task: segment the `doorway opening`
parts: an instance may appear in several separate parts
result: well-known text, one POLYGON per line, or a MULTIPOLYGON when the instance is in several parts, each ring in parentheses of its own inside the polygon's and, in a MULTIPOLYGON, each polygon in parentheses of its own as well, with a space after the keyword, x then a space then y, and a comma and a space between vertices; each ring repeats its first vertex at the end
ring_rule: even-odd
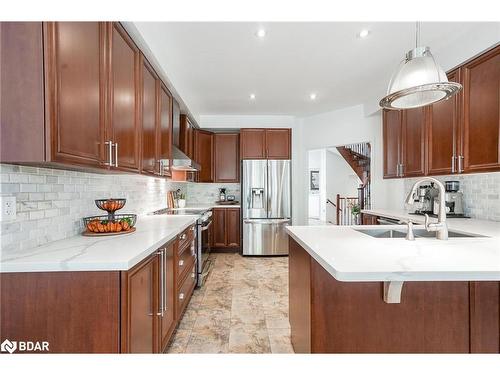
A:
POLYGON ((371 159, 371 147, 369 142, 356 143, 313 150, 308 151, 309 186, 308 197, 308 225, 354 225, 361 224, 360 210, 371 207, 370 175, 371 159))

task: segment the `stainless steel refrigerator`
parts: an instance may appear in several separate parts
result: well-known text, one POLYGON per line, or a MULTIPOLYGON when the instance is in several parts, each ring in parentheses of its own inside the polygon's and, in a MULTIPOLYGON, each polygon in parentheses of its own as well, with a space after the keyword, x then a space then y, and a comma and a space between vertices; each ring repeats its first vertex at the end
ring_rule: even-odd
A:
POLYGON ((261 256, 274 255, 288 255, 288 237, 285 231, 285 227, 291 224, 291 183, 290 160, 243 160, 242 169, 242 186, 241 193, 243 229, 243 255, 257 255, 261 256))

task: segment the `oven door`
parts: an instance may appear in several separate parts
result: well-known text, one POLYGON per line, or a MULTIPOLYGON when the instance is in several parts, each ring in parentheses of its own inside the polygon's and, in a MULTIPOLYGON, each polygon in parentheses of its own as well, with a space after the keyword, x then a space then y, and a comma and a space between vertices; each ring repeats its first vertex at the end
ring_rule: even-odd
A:
POLYGON ((207 277, 210 267, 210 263, 209 259, 211 238, 210 239, 211 233, 210 228, 212 224, 212 219, 210 218, 198 225, 198 286, 202 286, 206 277, 207 277))

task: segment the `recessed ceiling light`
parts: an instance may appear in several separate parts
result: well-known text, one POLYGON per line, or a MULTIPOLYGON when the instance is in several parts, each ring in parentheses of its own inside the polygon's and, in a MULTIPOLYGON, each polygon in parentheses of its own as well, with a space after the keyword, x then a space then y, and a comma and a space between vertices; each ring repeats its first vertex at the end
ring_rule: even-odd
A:
POLYGON ((256 32, 256 36, 260 38, 264 38, 266 35, 266 30, 262 28, 260 29, 256 32))
POLYGON ((309 96, 310 100, 316 100, 317 96, 317 94, 315 93, 311 93, 309 96))
POLYGON ((256 99, 256 95, 252 93, 253 94, 250 94, 249 98, 250 96, 250 100, 255 100, 256 99))
POLYGON ((370 33, 370 31, 366 29, 361 30, 358 34, 358 37, 361 38, 366 38, 370 33))

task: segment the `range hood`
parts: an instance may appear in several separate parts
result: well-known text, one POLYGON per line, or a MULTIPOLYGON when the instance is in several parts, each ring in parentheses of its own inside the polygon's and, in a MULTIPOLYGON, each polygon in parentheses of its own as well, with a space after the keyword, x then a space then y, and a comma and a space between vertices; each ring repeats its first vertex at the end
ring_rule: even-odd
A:
POLYGON ((199 164, 192 160, 177 147, 173 144, 172 155, 172 163, 171 168, 172 170, 193 171, 193 172, 198 171, 201 169, 199 164))

